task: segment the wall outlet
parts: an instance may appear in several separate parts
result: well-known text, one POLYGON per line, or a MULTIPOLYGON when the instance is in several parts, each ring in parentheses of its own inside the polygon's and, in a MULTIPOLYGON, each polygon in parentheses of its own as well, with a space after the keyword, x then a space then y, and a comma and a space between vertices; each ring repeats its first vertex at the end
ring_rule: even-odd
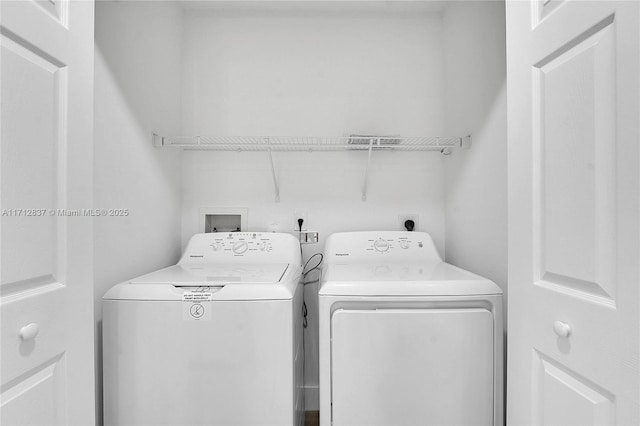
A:
POLYGON ((300 243, 303 244, 313 244, 318 243, 318 232, 301 232, 300 235, 300 243))
POLYGON ((298 219, 303 219, 302 229, 303 231, 307 229, 307 212, 302 210, 295 210, 293 215, 293 219, 292 222, 294 226, 294 231, 299 231, 298 223, 298 219))
POLYGON ((402 231, 406 231, 405 224, 404 226, 405 221, 410 220, 411 220, 415 223, 413 231, 418 231, 419 229, 419 215, 417 214, 399 214, 398 217, 398 225, 400 230, 402 231))

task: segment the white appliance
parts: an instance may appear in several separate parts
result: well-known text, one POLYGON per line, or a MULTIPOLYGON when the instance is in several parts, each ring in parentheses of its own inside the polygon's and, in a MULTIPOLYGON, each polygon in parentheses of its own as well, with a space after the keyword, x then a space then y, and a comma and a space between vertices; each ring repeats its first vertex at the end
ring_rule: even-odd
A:
POLYGON ((103 296, 103 317, 104 419, 106 425, 302 425, 304 420, 303 393, 302 297, 300 245, 290 234, 262 233, 208 233, 193 236, 178 264, 114 286, 103 296))
POLYGON ((493 282, 442 261, 430 236, 420 232, 353 232, 330 235, 325 246, 325 264, 319 291, 320 421, 322 425, 475 425, 503 425, 503 332, 502 291, 493 282))

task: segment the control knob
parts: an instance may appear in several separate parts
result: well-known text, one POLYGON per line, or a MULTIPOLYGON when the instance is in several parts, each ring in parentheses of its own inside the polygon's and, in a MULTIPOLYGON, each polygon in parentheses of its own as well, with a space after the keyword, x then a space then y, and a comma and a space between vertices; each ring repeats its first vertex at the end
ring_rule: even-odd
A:
POLYGON ((236 254, 242 254, 246 252, 248 248, 248 243, 245 241, 237 241, 232 247, 232 251, 236 254))
POLYGON ((375 250, 379 252, 384 252, 388 251, 389 247, 389 243, 385 240, 381 238, 380 238, 373 243, 375 250))

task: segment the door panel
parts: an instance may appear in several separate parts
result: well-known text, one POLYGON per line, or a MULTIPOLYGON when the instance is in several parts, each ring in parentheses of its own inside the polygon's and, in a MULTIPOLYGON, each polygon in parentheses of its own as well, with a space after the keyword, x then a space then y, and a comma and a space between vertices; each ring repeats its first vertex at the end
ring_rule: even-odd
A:
POLYGON ((510 425, 570 425, 607 424, 632 425, 640 423, 640 375, 638 363, 640 349, 639 248, 640 233, 639 218, 639 93, 640 11, 638 2, 533 1, 529 2, 507 1, 509 178, 509 323, 507 418, 510 425))
POLYGON ((331 320, 332 418, 334 425, 493 425, 494 356, 493 315, 485 309, 408 309, 338 310, 333 313, 331 320))
POLYGON ((603 425, 615 425, 614 396, 592 382, 569 370, 541 354, 536 352, 534 356, 534 389, 533 394, 535 410, 533 414, 534 424, 572 426, 603 425))
POLYGON ((64 354, 60 354, 52 359, 25 373, 21 376, 7 383, 2 395, 2 403, 3 419, 20 419, 21 424, 38 425, 50 425, 54 426, 67 424, 65 393, 66 379, 66 374, 64 354))
POLYGON ((1 332, 0 389, 0 423, 10 425, 39 425, 94 424, 94 416, 92 218, 73 212, 91 208, 92 201, 93 5, 91 1, 44 0, 0 1, 0 73, 1 81, 0 104, 2 115, 0 158, 1 219, 0 224, 0 298, 1 332))
POLYGON ((55 21, 59 22, 63 26, 67 27, 68 19, 69 4, 71 0, 34 0, 34 3, 48 13, 55 21))
POLYGON ((539 134, 533 136, 534 154, 534 198, 536 220, 533 237, 536 242, 536 282, 562 292, 593 297, 604 303, 614 304, 615 288, 615 160, 615 86, 615 28, 613 17, 608 17, 561 47, 534 66, 533 84, 534 133, 539 128, 539 134))
POLYGON ((560 6, 565 3, 565 0, 532 0, 532 16, 535 28, 542 20, 546 18, 554 12, 560 6))
POLYGON ((3 87, 2 98, 3 110, 2 179, 3 217, 4 225, 1 237, 3 247, 11 248, 2 251, 2 285, 11 288, 21 286, 23 291, 28 287, 39 286, 62 281, 60 263, 64 262, 58 243, 62 220, 54 215, 62 205, 65 184, 61 163, 64 159, 64 136, 66 129, 65 111, 66 98, 66 67, 61 63, 45 57, 32 46, 21 44, 2 34, 2 69, 3 87), (22 207, 33 211, 12 211, 10 206, 22 207))

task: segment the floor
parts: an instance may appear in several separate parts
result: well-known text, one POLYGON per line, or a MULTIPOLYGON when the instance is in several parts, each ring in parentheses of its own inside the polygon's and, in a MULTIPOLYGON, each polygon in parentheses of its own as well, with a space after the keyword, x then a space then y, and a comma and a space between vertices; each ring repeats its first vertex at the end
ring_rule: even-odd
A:
POLYGON ((319 411, 306 411, 305 414, 305 426, 319 426, 319 411))

